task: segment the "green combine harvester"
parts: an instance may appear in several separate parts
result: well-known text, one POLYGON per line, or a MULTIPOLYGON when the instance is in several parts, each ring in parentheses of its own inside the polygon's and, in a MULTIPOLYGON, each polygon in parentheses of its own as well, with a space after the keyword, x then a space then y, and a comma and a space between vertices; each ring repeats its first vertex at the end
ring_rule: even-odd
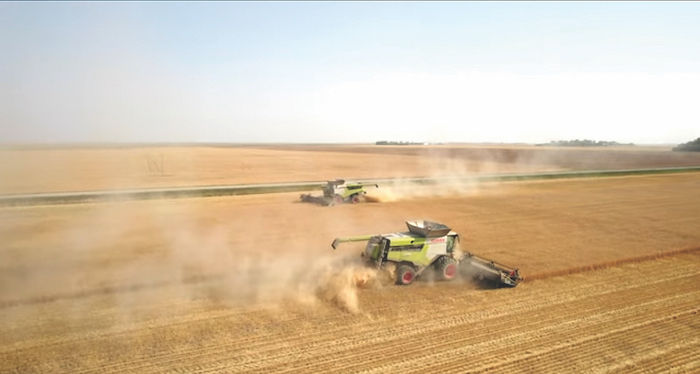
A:
POLYGON ((472 278, 476 280, 491 282, 499 286, 515 287, 522 279, 517 269, 485 259, 468 252, 462 254, 454 249, 459 241, 459 235, 443 224, 422 220, 406 221, 409 231, 378 235, 368 235, 335 239, 332 244, 332 248, 336 250, 338 243, 366 241, 367 245, 362 255, 372 267, 381 268, 390 262, 396 265, 396 283, 400 285, 407 285, 411 283, 429 269, 434 270, 440 279, 449 281, 455 279, 460 272, 463 277, 472 278))
MULTIPOLYGON (((347 183, 342 179, 338 179, 333 181, 328 181, 326 185, 323 188, 323 196, 314 196, 310 194, 303 194, 299 197, 302 201, 315 203, 326 206, 331 206, 336 204, 349 203, 357 203, 365 201, 365 196, 367 192, 365 189, 365 184, 358 182, 347 183)), ((378 188, 378 184, 372 184, 371 186, 378 188)))

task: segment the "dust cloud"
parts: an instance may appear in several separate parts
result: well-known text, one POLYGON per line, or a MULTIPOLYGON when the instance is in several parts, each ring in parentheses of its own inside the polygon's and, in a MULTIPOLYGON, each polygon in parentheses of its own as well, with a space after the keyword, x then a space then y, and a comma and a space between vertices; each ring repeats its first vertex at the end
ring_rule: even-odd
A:
MULTIPOLYGON (((610 168, 600 158, 606 152, 591 150, 552 149, 528 147, 457 147, 437 147, 420 148, 414 151, 416 175, 421 177, 396 178, 380 184, 380 188, 369 189, 365 199, 369 202, 381 203, 437 197, 474 196, 488 194, 498 194, 511 193, 512 182, 498 181, 486 181, 481 177, 495 175, 562 171, 581 168, 583 160, 591 158, 599 161, 595 168, 610 168)), ((388 170, 391 165, 385 165, 388 170)))
POLYGON ((475 195, 481 192, 479 182, 475 179, 454 179, 430 182, 426 183, 407 180, 403 181, 399 180, 388 183, 382 184, 381 188, 368 192, 365 198, 367 202, 383 203, 431 197, 441 197, 462 196, 475 195))
POLYGON ((215 204, 215 211, 208 211, 208 204, 199 205, 200 200, 182 200, 114 202, 53 207, 7 208, 0 211, 0 221, 8 224, 0 232, 7 239, 2 249, 4 270, 0 276, 0 309, 40 308, 58 302, 76 313, 89 313, 91 303, 108 301, 125 316, 138 314, 142 306, 182 302, 199 301, 233 307, 273 305, 291 301, 313 308, 322 306, 359 314, 361 307, 358 293, 361 288, 381 287, 376 270, 366 267, 359 255, 359 247, 335 252, 330 250, 330 242, 342 224, 330 222, 312 232, 298 229, 306 223, 285 221, 285 217, 270 220, 255 204, 230 206, 224 198, 215 204))
POLYGON ((354 252, 353 255, 309 257, 284 255, 276 258, 256 258, 246 257, 232 266, 219 282, 208 286, 209 297, 217 301, 237 305, 269 305, 284 301, 294 301, 310 307, 315 307, 322 303, 352 313, 359 313, 361 309, 358 295, 359 289, 381 286, 378 282, 377 270, 367 267, 354 252))
MULTIPOLYGON (((225 198, 216 204, 199 203, 210 199, 159 200, 134 202, 113 202, 60 206, 3 208, 0 212, 0 237, 5 238, 2 247, 2 271, 0 275, 0 308, 28 305, 41 305, 52 301, 82 302, 94 296, 108 296, 114 303, 128 311, 148 303, 167 302, 172 299, 213 301, 224 305, 241 306, 275 303, 291 300, 308 305, 330 305, 354 314, 362 311, 359 289, 381 286, 387 277, 365 266, 359 258, 357 249, 331 253, 328 242, 335 236, 361 234, 368 228, 394 227, 406 218, 376 211, 371 223, 362 222, 349 211, 355 207, 311 208, 300 213, 303 208, 289 204, 283 208, 268 203, 270 195, 245 198, 241 204, 227 205, 225 198), (303 214, 316 214, 318 209, 333 209, 333 219, 323 220, 323 225, 310 228, 303 214)), ((543 165, 552 165, 551 152, 527 153, 513 158, 495 157, 492 151, 474 154, 474 150, 428 149, 415 158, 415 170, 426 177, 440 177, 438 182, 427 184, 398 180, 369 190, 368 201, 385 202, 440 196, 466 196, 497 191, 491 182, 487 189, 472 176, 484 173, 541 169, 543 165)), ((27 168, 26 175, 39 174, 27 168)))
MULTIPOLYGON (((299 206, 286 206, 283 214, 276 216, 277 207, 268 203, 269 195, 240 199, 241 204, 227 205, 225 198, 215 205, 215 211, 209 211, 209 200, 158 200, 2 209, 0 234, 7 239, 2 247, 4 271, 0 275, 0 306, 39 305, 54 301, 81 302, 95 296, 109 297, 115 304, 129 312, 144 304, 181 300, 206 300, 233 306, 276 303, 291 300, 308 305, 329 305, 354 314, 362 311, 358 291, 362 288, 380 286, 393 278, 366 267, 358 256, 360 247, 331 253, 329 246, 331 240, 342 233, 355 234, 362 225, 343 207, 312 209, 334 209, 333 218, 309 230, 308 221, 298 217, 299 206)), ((369 200, 388 202, 409 198, 476 193, 480 191, 478 183, 464 177, 472 174, 462 161, 427 155, 416 167, 435 176, 453 175, 461 178, 428 185, 399 181, 370 190, 369 200)), ((390 223, 395 218, 387 216, 383 220, 390 223)))

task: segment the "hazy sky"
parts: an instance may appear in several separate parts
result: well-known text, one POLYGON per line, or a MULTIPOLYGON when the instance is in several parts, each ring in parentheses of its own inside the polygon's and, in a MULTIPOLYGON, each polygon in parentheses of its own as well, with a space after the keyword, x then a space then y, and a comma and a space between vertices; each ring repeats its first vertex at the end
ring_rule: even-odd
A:
POLYGON ((294 2, 236 3, 101 2, 45 3, 0 3, 0 142, 126 141, 153 142, 367 142, 383 140, 490 142, 542 142, 558 139, 586 138, 641 143, 681 143, 700 136, 700 3, 603 2, 477 3, 344 3, 294 2))

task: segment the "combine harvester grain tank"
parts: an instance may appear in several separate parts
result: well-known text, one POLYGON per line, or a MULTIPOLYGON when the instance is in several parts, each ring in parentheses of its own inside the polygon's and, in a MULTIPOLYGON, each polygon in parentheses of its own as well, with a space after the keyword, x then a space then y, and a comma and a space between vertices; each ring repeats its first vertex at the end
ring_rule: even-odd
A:
POLYGON ((396 283, 402 285, 408 285, 429 270, 435 271, 441 280, 454 280, 459 272, 464 277, 468 277, 481 281, 488 281, 500 286, 515 287, 522 279, 517 268, 510 267, 468 252, 464 253, 454 250, 459 239, 459 235, 444 224, 424 220, 406 221, 409 231, 377 235, 368 235, 340 238, 336 238, 332 244, 332 248, 336 249, 338 244, 346 242, 368 242, 362 255, 372 267, 380 268, 390 263, 396 265, 396 283))

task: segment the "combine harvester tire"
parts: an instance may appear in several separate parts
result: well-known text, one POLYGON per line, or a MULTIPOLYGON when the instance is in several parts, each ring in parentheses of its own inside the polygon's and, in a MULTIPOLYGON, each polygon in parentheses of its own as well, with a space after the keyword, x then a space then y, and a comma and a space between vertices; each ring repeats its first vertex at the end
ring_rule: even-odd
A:
POLYGON ((416 276, 416 271, 411 265, 403 264, 398 266, 396 274, 397 277, 396 282, 399 285, 409 285, 415 280, 416 276))
POLYGON ((447 257, 443 257, 438 261, 437 268, 438 274, 442 280, 453 280, 456 276, 458 272, 458 264, 456 260, 452 258, 447 257))

